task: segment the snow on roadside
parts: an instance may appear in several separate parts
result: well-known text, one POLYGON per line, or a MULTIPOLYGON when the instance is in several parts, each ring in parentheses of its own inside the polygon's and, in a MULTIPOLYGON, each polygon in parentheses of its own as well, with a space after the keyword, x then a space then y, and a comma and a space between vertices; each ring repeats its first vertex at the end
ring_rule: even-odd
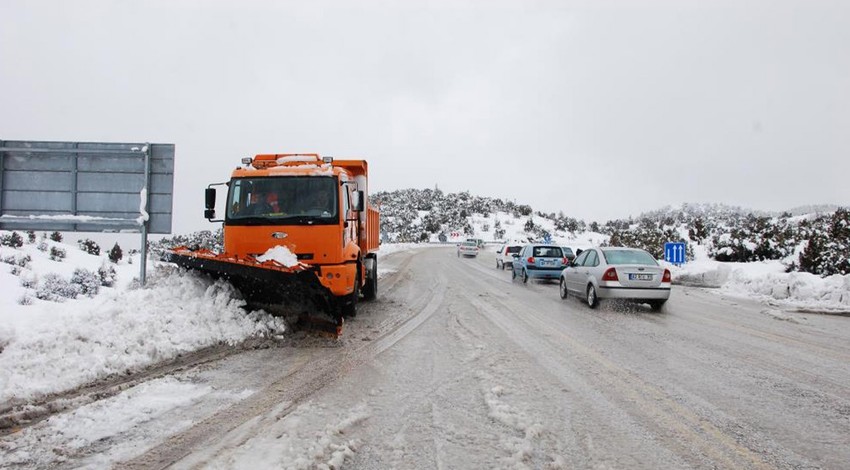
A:
POLYGON ((244 303, 229 284, 174 270, 169 273, 155 273, 150 277, 148 288, 135 290, 114 290, 93 298, 80 298, 59 304, 46 302, 30 306, 18 306, 16 314, 40 317, 46 320, 22 324, 6 338, 7 343, 0 355, 0 403, 12 400, 23 400, 68 389, 114 374, 123 373, 175 357, 180 354, 223 342, 234 343, 251 336, 282 332, 285 328, 283 322, 262 312, 247 314, 241 308, 244 303))
MULTIPOLYGON (((346 459, 353 456, 359 443, 354 439, 348 437, 352 430, 371 416, 368 407, 364 404, 357 405, 350 409, 341 409, 311 402, 303 403, 284 417, 273 422, 262 432, 258 433, 239 447, 225 450, 211 461, 204 464, 206 468, 214 469, 249 468, 332 469, 342 468, 346 459)), ((289 405, 284 403, 281 408, 289 405)))
MULTIPOLYGON (((431 245, 426 244, 408 243, 382 243, 379 248, 378 253, 379 257, 382 256, 386 256, 397 252, 406 251, 410 251, 430 246, 431 245)), ((380 261, 379 263, 379 269, 380 267, 380 261)))
POLYGON ((834 275, 823 278, 814 274, 802 272, 786 273, 784 265, 778 260, 746 263, 720 262, 709 259, 701 250, 696 250, 696 259, 680 267, 661 262, 670 268, 673 276, 674 283, 703 287, 720 288, 720 292, 724 294, 754 298, 783 308, 830 312, 850 312, 850 275, 834 275))
POLYGON ((17 439, 5 449, 4 462, 11 466, 50 468, 67 461, 69 456, 109 441, 108 448, 90 455, 83 461, 76 464, 79 468, 108 468, 116 462, 136 456, 140 450, 153 446, 170 433, 179 432, 193 424, 192 420, 168 418, 174 409, 186 407, 206 397, 213 396, 223 404, 233 403, 252 394, 252 390, 234 391, 216 390, 209 386, 182 381, 171 376, 146 382, 109 398, 85 405, 70 412, 58 414, 20 432, 17 439))

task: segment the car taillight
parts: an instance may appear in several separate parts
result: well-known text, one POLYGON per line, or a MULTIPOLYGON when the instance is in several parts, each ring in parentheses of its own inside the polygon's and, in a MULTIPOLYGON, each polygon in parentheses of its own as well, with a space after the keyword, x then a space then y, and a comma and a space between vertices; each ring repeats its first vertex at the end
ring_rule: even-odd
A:
POLYGON ((531 264, 534 264, 535 262, 535 258, 533 257, 529 257, 528 259, 527 257, 527 262, 531 264))
POLYGON ((618 276, 615 268, 612 267, 605 271, 605 272, 602 277, 603 282, 604 281, 618 281, 618 276))
POLYGON ((662 282, 668 283, 666 282, 671 282, 671 272, 667 269, 666 268, 663 275, 662 282))
POLYGON ((563 259, 562 257, 562 265, 566 265, 565 266, 568 264, 568 260, 565 256, 563 259))

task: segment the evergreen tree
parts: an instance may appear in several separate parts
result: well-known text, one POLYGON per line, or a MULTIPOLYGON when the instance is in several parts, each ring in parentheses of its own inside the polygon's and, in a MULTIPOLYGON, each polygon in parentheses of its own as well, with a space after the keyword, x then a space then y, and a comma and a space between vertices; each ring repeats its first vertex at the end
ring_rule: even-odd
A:
POLYGON ((112 249, 108 253, 108 257, 111 262, 117 264, 123 257, 123 252, 117 242, 116 242, 112 249))

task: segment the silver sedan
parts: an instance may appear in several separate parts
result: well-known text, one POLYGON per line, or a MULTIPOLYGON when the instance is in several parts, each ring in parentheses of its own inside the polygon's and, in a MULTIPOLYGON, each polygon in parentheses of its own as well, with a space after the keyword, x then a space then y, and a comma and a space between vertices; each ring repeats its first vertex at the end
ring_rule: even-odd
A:
POLYGON ((590 308, 595 308, 601 299, 625 299, 649 304, 653 310, 659 310, 669 297, 671 289, 671 274, 669 270, 659 266, 654 257, 644 250, 624 247, 604 247, 585 250, 560 273, 560 297, 565 300, 570 292, 585 299, 590 308))

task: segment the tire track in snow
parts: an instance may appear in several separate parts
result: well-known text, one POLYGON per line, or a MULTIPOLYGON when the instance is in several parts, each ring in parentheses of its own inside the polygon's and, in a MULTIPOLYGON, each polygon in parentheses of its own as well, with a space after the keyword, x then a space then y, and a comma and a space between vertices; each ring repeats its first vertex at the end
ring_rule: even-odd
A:
POLYGON ((264 389, 245 400, 219 412, 196 424, 184 432, 169 437, 167 441, 128 461, 118 464, 116 468, 130 469, 143 468, 164 468, 174 465, 181 468, 201 467, 221 453, 237 447, 254 435, 256 429, 262 429, 287 416, 302 401, 352 369, 370 360, 404 338, 432 316, 444 303, 446 291, 446 278, 438 275, 429 289, 412 289, 409 294, 415 294, 411 315, 371 342, 349 348, 336 349, 326 357, 318 360, 275 381, 264 389))

